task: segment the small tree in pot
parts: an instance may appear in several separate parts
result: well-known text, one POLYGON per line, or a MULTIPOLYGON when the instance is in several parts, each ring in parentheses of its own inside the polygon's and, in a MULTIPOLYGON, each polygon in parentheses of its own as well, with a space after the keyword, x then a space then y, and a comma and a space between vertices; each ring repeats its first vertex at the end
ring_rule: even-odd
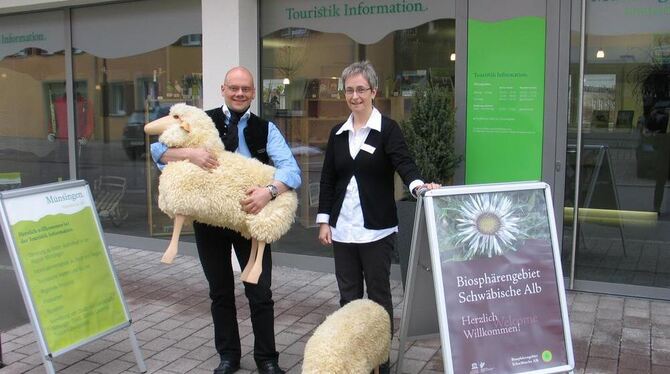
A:
MULTIPOLYGON (((462 159, 462 155, 457 155, 454 148, 455 136, 455 124, 453 92, 450 88, 433 84, 416 91, 413 100, 412 111, 408 119, 401 121, 400 125, 411 153, 426 182, 433 182, 450 185, 456 168, 462 159)), ((413 201, 398 201, 400 227, 397 245, 402 279, 404 284, 406 277, 411 241, 411 236, 416 205, 413 201)))
POLYGON ((461 155, 457 155, 454 148, 455 134, 455 123, 453 99, 453 93, 449 88, 433 84, 416 91, 414 96, 412 110, 409 118, 400 123, 410 151, 426 182, 434 182, 444 184, 450 184, 456 168, 462 159, 461 155))

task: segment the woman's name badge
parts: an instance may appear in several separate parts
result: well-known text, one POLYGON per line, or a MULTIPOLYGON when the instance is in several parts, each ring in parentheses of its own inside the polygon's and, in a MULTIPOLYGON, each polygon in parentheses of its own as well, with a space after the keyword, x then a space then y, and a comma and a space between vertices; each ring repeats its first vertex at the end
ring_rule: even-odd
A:
POLYGON ((365 143, 361 145, 361 150, 363 150, 371 154, 372 154, 375 152, 376 148, 365 143))

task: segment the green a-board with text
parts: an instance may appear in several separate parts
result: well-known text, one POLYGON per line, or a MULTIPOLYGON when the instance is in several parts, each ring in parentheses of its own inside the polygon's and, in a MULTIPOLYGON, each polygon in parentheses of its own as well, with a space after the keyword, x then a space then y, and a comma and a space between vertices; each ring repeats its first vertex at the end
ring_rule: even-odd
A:
POLYGON ((45 354, 55 356, 110 332, 129 325, 130 318, 106 249, 88 185, 82 181, 74 181, 3 192, 1 196, 3 229, 31 319, 42 344, 45 354))

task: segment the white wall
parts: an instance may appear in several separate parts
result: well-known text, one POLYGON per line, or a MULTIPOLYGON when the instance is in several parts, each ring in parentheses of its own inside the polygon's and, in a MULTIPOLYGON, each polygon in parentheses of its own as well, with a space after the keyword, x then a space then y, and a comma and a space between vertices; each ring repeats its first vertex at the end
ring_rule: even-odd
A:
MULTIPOLYGON (((258 0, 253 0, 202 0, 203 60, 203 108, 208 109, 224 104, 220 91, 220 87, 228 70, 236 66, 242 65, 251 71, 258 87, 259 46, 258 25, 258 0)), ((254 100, 251 111, 258 112, 258 101, 254 100)))

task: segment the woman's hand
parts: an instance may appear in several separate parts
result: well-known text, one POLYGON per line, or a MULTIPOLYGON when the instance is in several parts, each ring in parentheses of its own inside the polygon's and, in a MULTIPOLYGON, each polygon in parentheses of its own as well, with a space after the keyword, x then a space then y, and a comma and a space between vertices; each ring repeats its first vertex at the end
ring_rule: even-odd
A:
POLYGON ((431 190, 436 189, 442 187, 442 185, 441 184, 430 182, 432 183, 428 183, 415 187, 414 192, 414 196, 418 198, 421 191, 427 190, 431 190))
POLYGON ((332 235, 330 227, 328 223, 320 223, 319 231, 319 235, 318 237, 320 242, 324 245, 328 245, 332 244, 332 235))

